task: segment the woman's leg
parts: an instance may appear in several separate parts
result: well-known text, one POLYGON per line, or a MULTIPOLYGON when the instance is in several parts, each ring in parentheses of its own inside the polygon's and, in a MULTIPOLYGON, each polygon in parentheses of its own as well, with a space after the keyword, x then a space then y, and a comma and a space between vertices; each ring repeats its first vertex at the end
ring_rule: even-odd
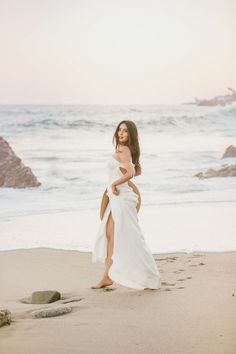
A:
POLYGON ((105 261, 105 267, 104 278, 109 278, 108 272, 113 262, 111 256, 112 258, 114 243, 114 221, 112 215, 112 213, 110 212, 106 228, 107 246, 107 257, 105 261))
POLYGON ((105 261, 105 272, 104 272, 102 280, 96 285, 95 286, 91 286, 91 288, 95 289, 104 287, 112 284, 113 282, 110 278, 108 274, 110 268, 112 264, 112 260, 111 258, 113 253, 114 239, 114 221, 112 215, 112 213, 110 212, 106 226, 107 247, 107 257, 105 261))

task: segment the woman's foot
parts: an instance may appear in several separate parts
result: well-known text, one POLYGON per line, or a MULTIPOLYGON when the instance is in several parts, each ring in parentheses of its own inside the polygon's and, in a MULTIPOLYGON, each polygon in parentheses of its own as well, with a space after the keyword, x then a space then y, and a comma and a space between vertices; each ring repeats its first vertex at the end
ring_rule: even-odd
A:
POLYGON ((105 287, 113 284, 113 282, 109 277, 107 278, 104 279, 104 278, 96 285, 90 287, 93 289, 97 289, 105 287))

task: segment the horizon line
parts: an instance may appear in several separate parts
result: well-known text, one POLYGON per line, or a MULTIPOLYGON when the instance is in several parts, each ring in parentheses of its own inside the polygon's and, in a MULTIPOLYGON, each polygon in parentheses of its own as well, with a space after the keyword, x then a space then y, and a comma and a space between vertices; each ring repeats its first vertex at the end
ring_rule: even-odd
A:
POLYGON ((141 106, 160 105, 169 105, 188 104, 196 104, 193 102, 187 102, 167 103, 123 103, 44 103, 40 102, 42 103, 0 103, 0 106, 13 105, 37 105, 61 105, 84 105, 89 106, 87 105, 106 106, 141 106))

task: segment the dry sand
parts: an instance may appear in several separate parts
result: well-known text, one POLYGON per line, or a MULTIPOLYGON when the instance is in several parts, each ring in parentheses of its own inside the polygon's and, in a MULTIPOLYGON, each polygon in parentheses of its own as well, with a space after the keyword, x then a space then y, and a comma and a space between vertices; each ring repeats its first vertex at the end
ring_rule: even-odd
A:
POLYGON ((135 354, 139 353, 156 354, 236 354, 236 252, 216 253, 183 253, 155 255, 162 278, 162 287, 157 290, 135 290, 115 284, 107 288, 95 290, 89 289, 90 285, 98 283, 103 270, 103 263, 91 263, 91 253, 40 248, 0 252, 0 309, 8 308, 12 313, 13 321, 11 325, 0 328, 0 354, 7 354, 77 354, 118 353, 135 354), (61 301, 45 305, 22 304, 19 299, 30 296, 35 290, 59 290, 64 298, 77 297, 83 300, 71 302, 72 312, 58 317, 35 319, 31 317, 30 312, 39 308, 57 306, 61 301))

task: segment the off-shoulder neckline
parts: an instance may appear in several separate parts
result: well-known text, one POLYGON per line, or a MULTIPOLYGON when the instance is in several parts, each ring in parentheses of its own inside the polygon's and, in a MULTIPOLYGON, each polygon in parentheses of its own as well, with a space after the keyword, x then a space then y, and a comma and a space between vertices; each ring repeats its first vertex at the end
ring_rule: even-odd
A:
MULTIPOLYGON (((113 159, 119 163, 120 164, 126 164, 124 163, 123 163, 117 160, 114 156, 115 155, 112 155, 113 159)), ((131 161, 130 163, 134 166, 134 165, 131 161)))

